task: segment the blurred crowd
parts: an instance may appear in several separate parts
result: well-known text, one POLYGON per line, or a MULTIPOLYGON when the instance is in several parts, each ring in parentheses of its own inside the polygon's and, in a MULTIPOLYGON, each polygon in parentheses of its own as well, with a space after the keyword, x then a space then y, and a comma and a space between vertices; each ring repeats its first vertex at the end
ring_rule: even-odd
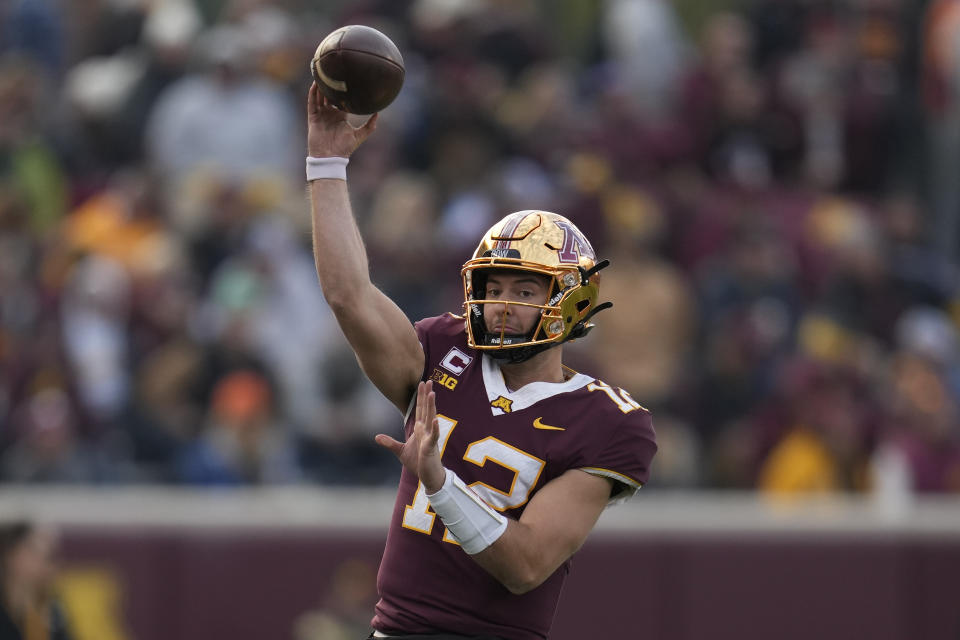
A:
POLYGON ((461 309, 460 267, 490 224, 512 210, 554 210, 574 220, 613 266, 605 271, 601 295, 615 304, 588 339, 570 345, 570 364, 625 388, 654 414, 660 448, 650 486, 798 491, 960 492, 960 282, 957 269, 960 223, 960 0, 729 0, 709 3, 657 0, 283 0, 3 0, 0 4, 0 481, 9 483, 394 484, 399 469, 392 456, 372 443, 373 433, 399 431, 401 418, 364 378, 322 298, 313 267, 303 172, 308 62, 322 36, 341 24, 364 23, 386 32, 404 53, 406 84, 348 170, 354 207, 368 246, 374 280, 413 319, 461 309))

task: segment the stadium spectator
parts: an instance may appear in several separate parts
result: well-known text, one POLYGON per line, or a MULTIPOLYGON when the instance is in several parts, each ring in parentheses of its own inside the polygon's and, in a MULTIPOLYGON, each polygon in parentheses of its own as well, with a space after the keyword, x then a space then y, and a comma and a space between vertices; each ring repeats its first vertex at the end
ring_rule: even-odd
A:
POLYGON ((921 83, 923 91, 923 104, 928 130, 928 161, 930 169, 930 193, 932 222, 930 229, 929 239, 933 246, 953 261, 957 261, 960 244, 960 191, 954 178, 953 168, 957 165, 960 153, 960 60, 960 5, 953 0, 936 0, 927 4, 923 27, 921 83))
POLYGON ((297 154, 295 109, 283 89, 257 72, 251 44, 251 35, 238 26, 220 25, 198 38, 196 55, 201 59, 202 68, 169 85, 158 97, 146 125, 146 149, 150 165, 174 185, 195 171, 209 171, 227 181, 250 179, 255 176, 273 178, 285 185, 293 178, 297 154))
MULTIPOLYGON (((331 328, 331 312, 314 287, 300 172, 302 122, 296 115, 317 33, 358 21, 378 27, 399 43, 406 65, 405 86, 350 169, 353 203, 380 285, 410 318, 460 303, 462 257, 501 211, 538 207, 569 212, 598 249, 638 278, 609 274, 603 289, 646 328, 636 343, 638 366, 610 366, 609 375, 653 400, 665 437, 657 485, 756 488, 761 470, 796 423, 771 408, 795 398, 781 386, 799 357, 853 370, 860 386, 900 390, 860 397, 870 424, 856 459, 900 460, 915 491, 953 491, 947 470, 957 434, 917 432, 916 379, 946 393, 929 425, 943 423, 960 397, 953 366, 902 344, 899 327, 920 308, 957 326, 956 2, 683 2, 528 2, 330 2, 308 9, 301 3, 166 1, 77 3, 45 1, 0 3, 0 454, 7 479, 176 482, 182 453, 206 437, 205 421, 216 382, 238 369, 251 369, 271 382, 275 418, 307 477, 323 483, 389 483, 396 477, 392 460, 345 434, 381 432, 390 414, 331 328), (655 253, 628 241, 629 215, 641 202, 655 203, 660 227, 655 253), (57 416, 56 406, 69 407, 59 428, 37 430, 30 415, 57 416), (640 14, 672 27, 640 39, 640 14), (451 273, 431 287, 412 286, 427 273, 451 273), (688 312, 696 338, 683 345, 688 312), (202 114, 184 118, 176 102, 202 114)), ((617 319, 590 338, 610 353, 570 349, 576 365, 605 367, 618 342, 603 337, 617 319)), ((849 399, 839 392, 824 409, 842 414, 849 399)), ((836 491, 866 486, 838 482, 836 491)))
POLYGON ((267 380, 254 371, 238 370, 225 376, 214 387, 208 416, 197 439, 183 451, 178 462, 180 478, 183 482, 199 485, 225 485, 288 484, 299 480, 301 475, 297 458, 289 432, 277 418, 274 392, 267 380))
POLYGON ((53 529, 24 522, 13 522, 0 525, 0 636, 6 640, 68 640, 72 637, 67 620, 53 591, 53 584, 58 540, 57 534, 53 529))

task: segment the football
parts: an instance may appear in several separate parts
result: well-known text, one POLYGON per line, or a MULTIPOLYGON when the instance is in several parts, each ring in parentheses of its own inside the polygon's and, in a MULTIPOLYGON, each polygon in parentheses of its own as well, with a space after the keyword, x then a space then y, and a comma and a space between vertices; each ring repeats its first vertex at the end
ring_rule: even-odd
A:
POLYGON ((397 46, 382 32, 364 25, 348 25, 335 30, 321 41, 311 62, 311 72, 322 93, 336 107, 351 114, 366 115, 381 111, 393 101, 402 87, 405 71, 403 60, 397 46))

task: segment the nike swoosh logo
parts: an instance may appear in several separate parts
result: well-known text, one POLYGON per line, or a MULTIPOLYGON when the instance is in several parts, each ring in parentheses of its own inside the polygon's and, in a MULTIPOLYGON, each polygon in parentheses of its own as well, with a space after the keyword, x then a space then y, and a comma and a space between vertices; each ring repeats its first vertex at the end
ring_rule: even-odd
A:
POLYGON ((544 430, 553 430, 562 431, 566 429, 564 428, 558 427, 545 424, 542 421, 542 417, 537 417, 533 422, 534 428, 544 430))

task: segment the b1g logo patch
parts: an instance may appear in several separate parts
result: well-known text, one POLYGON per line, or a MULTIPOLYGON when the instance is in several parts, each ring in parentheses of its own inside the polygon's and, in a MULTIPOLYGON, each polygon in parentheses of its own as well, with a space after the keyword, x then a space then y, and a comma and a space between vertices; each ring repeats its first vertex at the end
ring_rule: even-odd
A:
POLYGON ((455 375, 461 375, 466 368, 472 362, 473 358, 454 346, 440 362, 440 366, 455 375))
POLYGON ((454 390, 459 380, 435 368, 431 377, 431 379, 449 390, 454 390))

